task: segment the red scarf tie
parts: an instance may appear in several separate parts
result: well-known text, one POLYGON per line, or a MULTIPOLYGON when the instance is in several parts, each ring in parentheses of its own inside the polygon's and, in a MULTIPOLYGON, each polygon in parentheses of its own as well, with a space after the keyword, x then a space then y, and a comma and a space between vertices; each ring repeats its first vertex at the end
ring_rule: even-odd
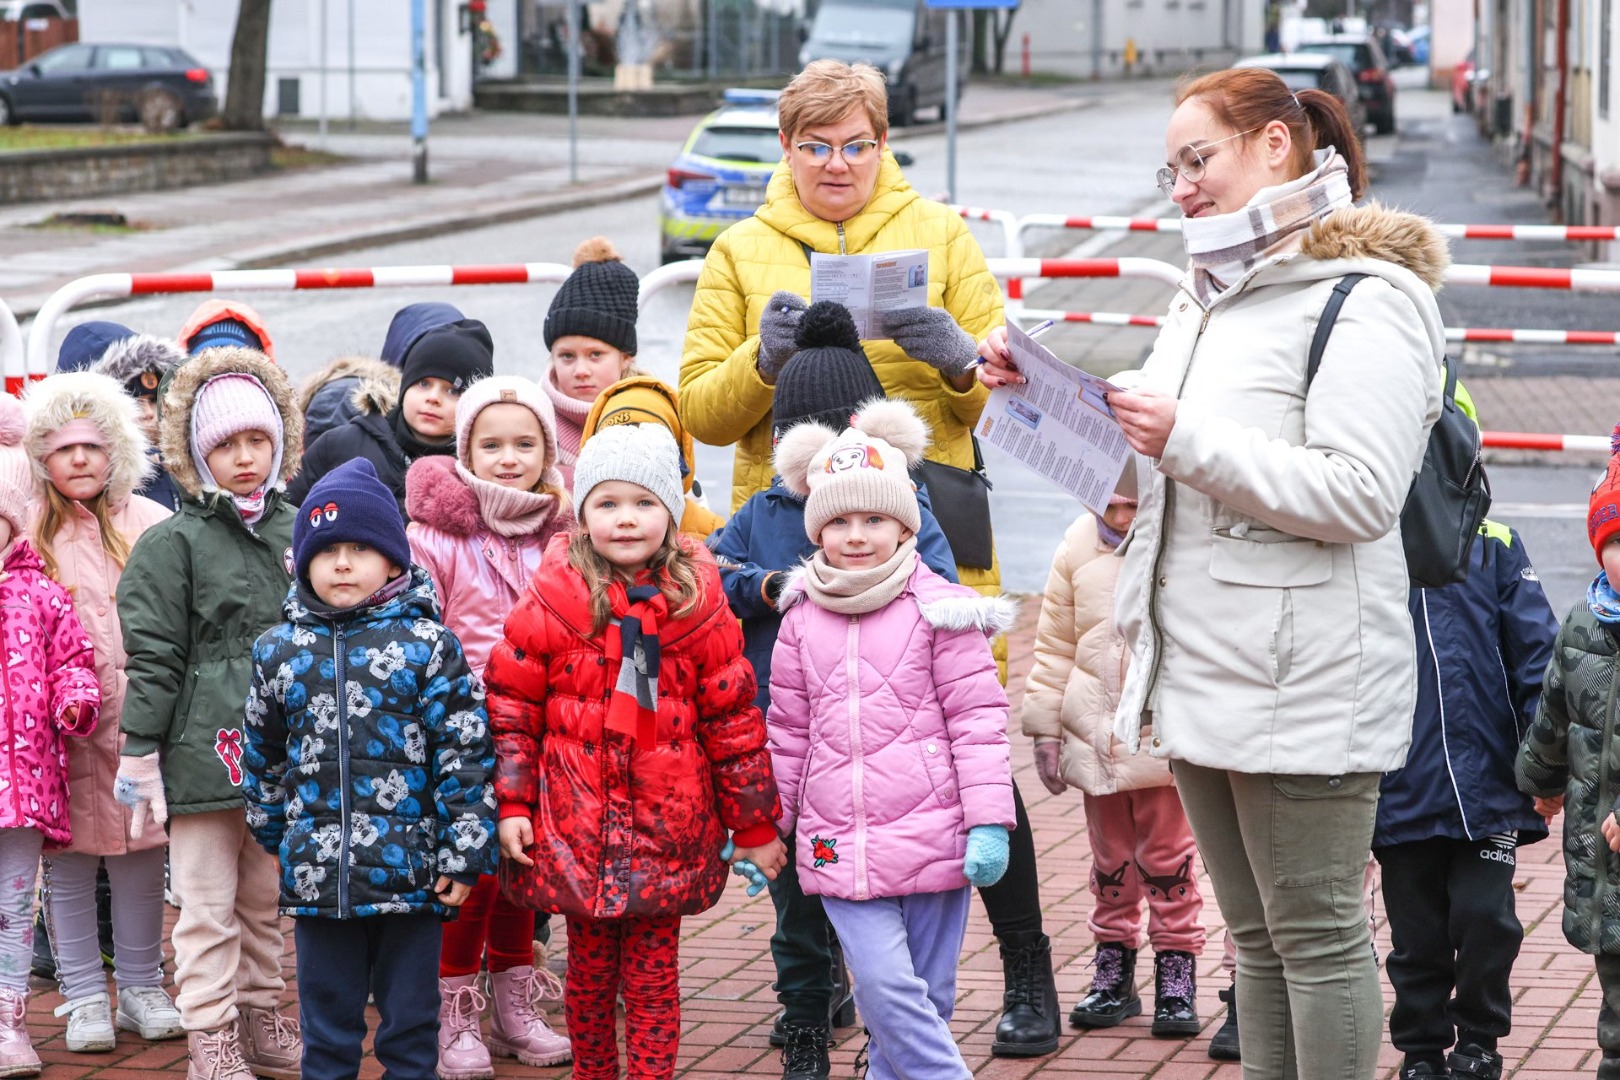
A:
POLYGON ((606 637, 606 660, 616 667, 616 679, 610 698, 605 723, 607 729, 634 738, 641 749, 650 750, 655 746, 658 697, 657 679, 660 663, 659 622, 668 616, 668 605, 665 595, 643 574, 637 576, 638 583, 627 588, 616 580, 607 587, 611 611, 618 624, 616 633, 610 630, 606 637))

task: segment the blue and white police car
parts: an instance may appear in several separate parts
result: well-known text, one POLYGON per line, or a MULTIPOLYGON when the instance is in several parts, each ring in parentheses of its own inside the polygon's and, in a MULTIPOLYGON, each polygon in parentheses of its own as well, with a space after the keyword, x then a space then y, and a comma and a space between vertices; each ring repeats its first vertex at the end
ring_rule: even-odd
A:
POLYGON ((727 89, 721 106, 700 121, 667 171, 660 211, 661 251, 663 262, 703 257, 718 235, 733 223, 748 217, 764 202, 768 180, 781 158, 776 104, 779 90, 727 89))

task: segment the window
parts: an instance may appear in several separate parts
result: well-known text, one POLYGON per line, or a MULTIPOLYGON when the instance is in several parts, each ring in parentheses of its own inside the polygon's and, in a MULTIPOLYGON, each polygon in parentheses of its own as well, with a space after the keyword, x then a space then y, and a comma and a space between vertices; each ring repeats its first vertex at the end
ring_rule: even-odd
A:
POLYGON ((149 69, 163 69, 188 66, 177 61, 174 54, 168 50, 148 47, 142 50, 144 61, 144 66, 149 69))
POLYGON ((143 67, 142 53, 139 48, 124 46, 103 46, 98 49, 95 67, 99 69, 112 70, 139 70, 143 67))
POLYGON ((92 50, 91 46, 71 45, 54 50, 43 55, 35 62, 41 74, 56 74, 87 69, 90 65, 92 50))

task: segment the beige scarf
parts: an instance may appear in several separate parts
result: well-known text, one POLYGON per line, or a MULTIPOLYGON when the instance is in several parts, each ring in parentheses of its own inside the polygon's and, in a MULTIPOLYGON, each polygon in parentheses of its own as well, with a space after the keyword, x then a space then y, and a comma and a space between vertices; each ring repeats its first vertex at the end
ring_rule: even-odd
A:
POLYGON ((480 479, 458 462, 456 468, 459 477, 477 497, 484 524, 492 534, 509 539, 520 539, 535 535, 557 511, 560 500, 554 495, 516 489, 480 479))
POLYGON ((827 561, 824 550, 818 549, 804 565, 803 584, 807 597, 820 607, 838 614, 859 615, 879 610, 896 598, 907 584, 916 566, 916 537, 911 537, 898 546, 894 554, 885 563, 863 570, 845 570, 834 567, 827 561))

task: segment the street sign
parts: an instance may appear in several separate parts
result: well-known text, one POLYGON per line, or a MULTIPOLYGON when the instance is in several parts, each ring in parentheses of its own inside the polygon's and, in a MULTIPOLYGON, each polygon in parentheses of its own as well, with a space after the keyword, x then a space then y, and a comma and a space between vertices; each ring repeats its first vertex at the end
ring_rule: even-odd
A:
POLYGON ((934 9, 1015 9, 1019 7, 1019 0, 925 0, 925 6, 934 9))

